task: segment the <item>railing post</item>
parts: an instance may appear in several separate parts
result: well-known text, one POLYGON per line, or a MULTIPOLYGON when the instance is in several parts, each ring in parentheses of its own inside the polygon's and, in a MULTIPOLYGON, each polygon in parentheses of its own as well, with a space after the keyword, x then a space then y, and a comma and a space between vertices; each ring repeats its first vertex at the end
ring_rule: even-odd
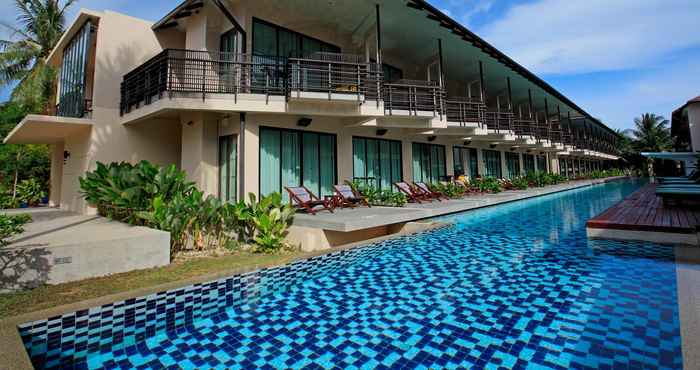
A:
POLYGON ((297 84, 296 88, 297 94, 297 98, 300 98, 301 82, 302 84, 301 76, 302 72, 301 67, 301 61, 299 60, 297 60, 297 84))
POLYGON ((332 64, 330 61, 328 64, 328 82, 327 80, 328 86, 327 85, 328 90, 328 100, 330 101, 332 97, 332 64))
POLYGON ((357 101, 360 102, 360 92, 361 88, 360 87, 361 79, 360 74, 361 76, 361 69, 360 64, 357 64, 356 75, 356 87, 357 97, 357 101))
MULTIPOLYGON (((392 90, 393 90, 392 86, 388 86, 389 107, 389 111, 390 115, 393 115, 393 107, 392 90)), ((386 105, 386 102, 385 103, 386 105)))
POLYGON ((202 101, 205 101, 205 91, 206 71, 206 64, 203 58, 201 59, 202 65, 202 101))

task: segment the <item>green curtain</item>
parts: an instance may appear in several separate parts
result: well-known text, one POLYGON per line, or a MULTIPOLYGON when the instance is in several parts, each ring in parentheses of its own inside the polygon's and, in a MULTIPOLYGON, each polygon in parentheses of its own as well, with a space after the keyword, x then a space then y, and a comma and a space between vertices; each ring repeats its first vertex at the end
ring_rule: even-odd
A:
POLYGON ((363 179, 367 176, 366 171, 366 139, 358 138, 353 137, 353 176, 356 178, 363 178, 363 179))
MULTIPOLYGON (((281 183, 281 163, 280 142, 281 132, 277 130, 260 129, 260 182, 260 191, 261 195, 266 195, 276 191, 281 191, 280 185, 281 183)), ((287 198, 286 192, 283 192, 283 197, 287 198)))
POLYGON ((337 177, 335 165, 336 161, 335 155, 335 149, 336 145, 334 136, 328 135, 320 135, 320 162, 319 164, 321 188, 319 192, 321 196, 333 194, 333 186, 337 177))
POLYGON ((528 174, 534 172, 535 172, 535 163, 534 156, 530 154, 523 154, 523 162, 525 173, 528 174))
POLYGON ((446 174, 445 157, 445 147, 442 145, 419 143, 412 143, 413 154, 413 181, 418 182, 434 183, 440 180, 446 174))
POLYGON ((401 180, 401 142, 390 140, 353 137, 353 176, 358 179, 362 179, 366 177, 373 177, 375 180, 368 180, 369 184, 383 190, 392 190, 392 183, 401 180))
POLYGON ((416 143, 412 143, 412 165, 413 181, 422 181, 421 149, 420 145, 416 143))
POLYGON ((380 177, 378 182, 381 189, 387 189, 391 188, 391 143, 385 140, 379 140, 379 169, 380 177))
POLYGON ((519 155, 518 153, 506 152, 505 155, 506 155, 507 171, 507 178, 512 179, 520 175, 520 170, 519 155))
POLYGON ((482 150, 486 172, 485 176, 489 177, 502 178, 501 157, 500 159, 501 154, 499 151, 489 150, 482 150))
POLYGON ((320 176, 319 171, 320 167, 319 164, 320 160, 319 153, 319 135, 314 133, 303 133, 303 184, 316 195, 320 197, 320 176))
POLYGON ((367 139, 366 144, 366 152, 367 174, 367 180, 370 185, 375 187, 379 186, 378 177, 379 179, 379 164, 378 141, 373 139, 367 139))
POLYGON ((477 177, 478 177, 479 173, 478 158, 477 149, 473 148, 469 148, 469 168, 470 178, 473 179, 477 177))

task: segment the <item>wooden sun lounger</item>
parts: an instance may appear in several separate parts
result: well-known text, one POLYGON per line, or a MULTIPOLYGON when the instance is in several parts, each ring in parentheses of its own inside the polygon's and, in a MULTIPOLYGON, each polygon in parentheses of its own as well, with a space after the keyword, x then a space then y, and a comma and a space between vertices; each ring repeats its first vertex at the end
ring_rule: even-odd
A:
POLYGON ((683 200, 691 200, 695 202, 700 201, 700 186, 695 186, 691 187, 657 187, 656 191, 656 195, 662 198, 664 205, 668 205, 670 199, 676 202, 683 200))
POLYGON ((298 187, 285 187, 285 190, 289 193, 290 199, 298 210, 303 210, 314 216, 318 210, 327 210, 333 214, 333 210, 329 202, 321 199, 314 195, 310 190, 303 186, 298 187))
POLYGON ((420 191, 427 197, 435 199, 439 201, 443 198, 447 200, 448 199, 450 199, 441 192, 436 191, 432 191, 424 182, 414 182, 415 187, 420 191))
POLYGON ((353 208, 358 205, 364 205, 371 208, 371 205, 367 201, 365 197, 356 193, 350 185, 334 185, 333 187, 335 192, 341 200, 340 207, 348 207, 353 208))
POLYGON ((397 182, 393 184, 403 193, 407 196, 409 202, 421 203, 423 201, 430 201, 433 199, 428 198, 422 193, 416 192, 408 183, 404 182, 397 182))

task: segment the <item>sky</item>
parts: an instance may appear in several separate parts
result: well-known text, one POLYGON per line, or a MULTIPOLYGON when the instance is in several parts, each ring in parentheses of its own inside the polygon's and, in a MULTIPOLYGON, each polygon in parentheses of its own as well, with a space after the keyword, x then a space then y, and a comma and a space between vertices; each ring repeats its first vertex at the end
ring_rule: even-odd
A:
MULTIPOLYGON (((427 0, 432 4, 477 34, 549 83, 592 115, 600 119, 610 127, 624 129, 632 127, 634 118, 646 112, 656 113, 669 118, 672 111, 700 93, 700 32, 697 27, 700 4, 698 0, 456 0, 427 0)), ((80 7, 98 10, 109 9, 155 21, 172 9, 180 1, 170 0, 78 0, 66 19, 72 20, 80 7)), ((15 23, 14 1, 2 0, 0 4, 0 22, 15 23)), ((7 100, 10 89, 0 90, 0 101, 7 100)), ((6 30, 0 30, 1 39, 10 36, 6 30)))

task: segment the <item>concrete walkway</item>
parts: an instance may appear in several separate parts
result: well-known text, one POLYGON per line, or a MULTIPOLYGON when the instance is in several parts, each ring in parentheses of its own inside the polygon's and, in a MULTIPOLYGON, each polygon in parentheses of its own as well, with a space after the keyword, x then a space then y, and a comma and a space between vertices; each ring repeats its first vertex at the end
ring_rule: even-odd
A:
POLYGON ((144 227, 136 227, 97 216, 82 215, 53 208, 34 208, 30 209, 0 210, 3 214, 30 214, 33 221, 24 226, 25 232, 10 239, 11 244, 0 250, 0 292, 30 288, 46 283, 53 284, 129 271, 166 265, 170 263, 170 252, 169 233, 144 227))
POLYGON ((598 184, 623 178, 622 176, 604 179, 573 181, 566 183, 538 188, 532 188, 525 190, 516 190, 493 194, 469 195, 463 198, 437 202, 437 201, 419 204, 410 203, 403 207, 380 207, 348 209, 337 209, 332 213, 324 211, 315 215, 303 214, 295 215, 293 226, 315 228, 332 231, 348 232, 413 221, 505 203, 598 184))

